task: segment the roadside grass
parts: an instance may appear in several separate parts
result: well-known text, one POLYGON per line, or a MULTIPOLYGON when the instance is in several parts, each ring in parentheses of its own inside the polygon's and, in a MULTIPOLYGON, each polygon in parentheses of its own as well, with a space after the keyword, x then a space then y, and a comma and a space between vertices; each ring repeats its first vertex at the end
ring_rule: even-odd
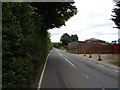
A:
POLYGON ((66 50, 66 52, 70 53, 75 54, 75 51, 70 50, 66 50))
POLYGON ((63 47, 58 48, 62 50, 63 50, 69 53, 75 54, 77 52, 70 50, 66 49, 63 47))
POLYGON ((67 50, 63 47, 59 47, 59 49, 66 51, 67 50))
POLYGON ((112 62, 111 63, 115 65, 120 66, 120 60, 112 62))

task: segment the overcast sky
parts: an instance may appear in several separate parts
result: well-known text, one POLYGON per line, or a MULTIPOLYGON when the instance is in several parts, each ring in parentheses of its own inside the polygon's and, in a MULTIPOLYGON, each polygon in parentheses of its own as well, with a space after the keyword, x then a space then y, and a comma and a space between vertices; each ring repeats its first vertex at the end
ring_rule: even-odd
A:
POLYGON ((74 4, 77 8, 78 9, 78 13, 74 16, 69 19, 66 23, 66 26, 62 26, 61 28, 56 28, 48 31, 51 33, 51 41, 54 42, 60 42, 60 38, 64 33, 68 33, 69 35, 73 34, 77 34, 79 38, 79 41, 83 41, 87 39, 94 38, 104 40, 108 42, 119 39, 118 38, 118 29, 114 28, 115 26, 114 22, 110 20, 113 13, 112 12, 113 7, 114 9, 115 2, 114 4, 113 0, 74 0, 75 2, 75 4, 74 4))

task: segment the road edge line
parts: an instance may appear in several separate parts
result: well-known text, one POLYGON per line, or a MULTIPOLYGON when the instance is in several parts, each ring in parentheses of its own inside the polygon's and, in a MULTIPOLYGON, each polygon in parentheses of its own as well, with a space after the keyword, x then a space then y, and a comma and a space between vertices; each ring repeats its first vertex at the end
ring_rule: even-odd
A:
POLYGON ((44 73, 46 67, 47 61, 51 51, 50 51, 46 59, 46 61, 43 68, 39 81, 37 89, 38 90, 41 88, 41 85, 44 73))

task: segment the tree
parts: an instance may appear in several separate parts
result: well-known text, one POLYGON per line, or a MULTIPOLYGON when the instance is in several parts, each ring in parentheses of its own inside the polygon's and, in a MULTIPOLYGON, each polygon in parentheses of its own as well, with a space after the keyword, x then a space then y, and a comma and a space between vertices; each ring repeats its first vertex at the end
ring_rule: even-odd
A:
POLYGON ((43 28, 43 30, 46 30, 51 29, 56 27, 57 28, 62 27, 60 26, 65 25, 65 21, 69 20, 68 19, 76 14, 77 14, 77 9, 74 5, 73 7, 74 2, 53 2, 55 3, 51 2, 43 2, 39 3, 37 2, 33 2, 29 4, 32 4, 30 5, 37 8, 36 11, 38 13, 43 17, 42 22, 44 23, 43 28))
POLYGON ((75 35, 71 35, 71 36, 68 34, 66 33, 62 35, 60 41, 61 41, 63 45, 69 45, 67 44, 74 41, 78 41, 78 37, 75 33, 75 35))
POLYGON ((116 28, 120 29, 120 1, 116 3, 116 5, 117 7, 113 9, 112 13, 113 11, 115 14, 116 15, 112 15, 112 21, 114 21, 114 23, 118 26, 116 28))
POLYGON ((53 45, 53 47, 57 48, 61 49, 59 48, 63 47, 62 43, 58 42, 56 43, 52 43, 53 45))
POLYGON ((78 37, 75 33, 75 35, 71 35, 71 42, 76 41, 78 41, 78 37))
POLYGON ((69 34, 66 33, 62 35, 60 40, 62 43, 62 44, 67 46, 70 41, 71 41, 71 36, 70 38, 69 34))

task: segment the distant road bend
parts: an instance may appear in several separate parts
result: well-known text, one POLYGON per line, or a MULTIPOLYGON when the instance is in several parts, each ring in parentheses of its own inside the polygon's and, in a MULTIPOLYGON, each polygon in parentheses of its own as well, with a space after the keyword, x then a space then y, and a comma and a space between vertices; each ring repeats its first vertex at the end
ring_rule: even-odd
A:
POLYGON ((55 48, 51 51, 47 61, 46 66, 44 71, 43 76, 40 81, 38 88, 101 88, 101 90, 106 90, 103 88, 118 88, 118 73, 120 73, 120 72, 111 68, 103 66, 103 65, 95 63, 95 62, 90 61, 86 60, 83 58, 79 56, 71 54, 61 50, 55 48))

